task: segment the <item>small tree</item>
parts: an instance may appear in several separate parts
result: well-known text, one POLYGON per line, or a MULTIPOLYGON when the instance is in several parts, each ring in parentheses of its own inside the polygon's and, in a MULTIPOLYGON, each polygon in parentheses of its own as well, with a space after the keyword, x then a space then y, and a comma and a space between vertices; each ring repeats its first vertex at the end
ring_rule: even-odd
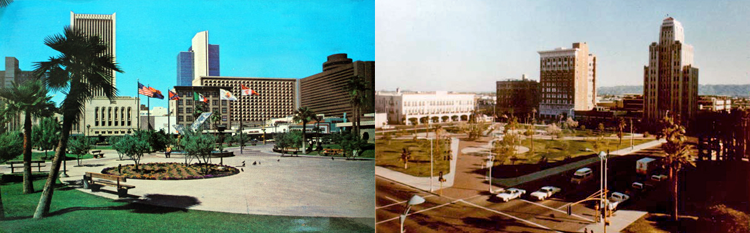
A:
POLYGON ((546 130, 549 135, 551 135, 551 137, 557 135, 559 139, 559 134, 562 132, 560 128, 554 123, 553 123, 549 125, 548 125, 546 130))
POLYGON ((231 147, 233 142, 236 141, 236 138, 230 135, 225 137, 224 142, 227 143, 227 147, 231 147))
MULTIPOLYGON (((19 132, 7 132, 0 135, 0 162, 4 162, 14 158, 22 153, 23 153, 23 139, 19 132)), ((2 202, 2 190, 0 190, 0 219, 4 219, 4 208, 2 202)))
POLYGON ((571 117, 568 117, 565 122, 565 124, 567 127, 569 129, 573 131, 574 131, 576 127, 578 127, 579 124, 578 121, 573 120, 571 117))
POLYGON ((402 150, 400 162, 401 160, 404 164, 404 169, 408 169, 408 162, 411 156, 411 153, 405 146, 402 150))
POLYGON ((598 126, 598 130, 600 134, 600 135, 604 135, 605 127, 603 123, 599 123, 598 126))
POLYGON ((343 141, 341 145, 345 153, 345 155, 351 155, 353 158, 353 152, 355 151, 360 152, 361 148, 362 150, 363 145, 367 143, 365 140, 363 140, 357 135, 352 132, 353 133, 348 133, 343 136, 343 141))
POLYGON ((202 172, 205 174, 209 173, 208 163, 213 150, 214 142, 216 142, 216 137, 209 134, 204 134, 200 132, 194 132, 187 130, 183 137, 181 141, 182 146, 188 156, 192 156, 197 157, 203 166, 202 172))
POLYGON ((134 160, 135 166, 135 171, 139 170, 139 165, 144 153, 149 152, 150 148, 148 141, 148 133, 140 133, 146 131, 137 131, 132 135, 127 135, 118 140, 117 145, 115 147, 118 152, 125 155, 129 157, 134 160))
POLYGON ((122 139, 122 136, 110 136, 112 137, 108 137, 107 140, 108 144, 111 145, 112 149, 115 149, 113 150, 117 151, 119 160, 123 160, 123 154, 119 151, 123 151, 119 148, 119 146, 118 142, 122 139))
POLYGON ((385 132, 382 138, 381 139, 386 142, 387 145, 390 145, 391 143, 392 138, 391 133, 385 132))
POLYGON ((617 136, 619 139, 618 149, 620 145, 621 147, 623 135, 623 131, 626 125, 625 119, 621 117, 620 116, 617 120, 618 130, 617 136))
MULTIPOLYGON (((80 136, 76 136, 78 137, 72 137, 68 142, 68 148, 69 152, 76 155, 77 159, 78 166, 80 166, 80 160, 83 155, 87 154, 92 147, 93 147, 90 139, 86 137, 80 136)), ((67 156, 65 156, 66 161, 67 160, 67 156)))
POLYGON ((593 148, 594 152, 598 153, 602 151, 607 147, 608 147, 609 141, 607 141, 602 137, 597 137, 592 146, 593 146, 593 148))
POLYGON ((40 149, 45 151, 45 159, 49 157, 47 151, 55 149, 56 144, 59 140, 60 135, 61 125, 57 118, 51 117, 46 117, 41 120, 39 124, 32 129, 33 135, 32 137, 36 147, 40 149))

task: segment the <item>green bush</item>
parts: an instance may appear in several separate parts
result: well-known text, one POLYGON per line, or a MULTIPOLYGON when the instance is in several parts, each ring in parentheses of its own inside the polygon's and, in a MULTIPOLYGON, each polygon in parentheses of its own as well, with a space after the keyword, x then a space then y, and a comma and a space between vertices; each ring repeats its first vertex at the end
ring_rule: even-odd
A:
POLYGON ((7 132, 0 135, 0 163, 11 159, 17 156, 22 153, 23 145, 23 139, 20 132, 7 132))
POLYGON ((706 211, 702 212, 705 214, 698 220, 702 223, 701 225, 714 232, 730 232, 743 233, 750 232, 750 217, 746 214, 740 211, 735 210, 724 205, 720 204, 709 207, 706 211))

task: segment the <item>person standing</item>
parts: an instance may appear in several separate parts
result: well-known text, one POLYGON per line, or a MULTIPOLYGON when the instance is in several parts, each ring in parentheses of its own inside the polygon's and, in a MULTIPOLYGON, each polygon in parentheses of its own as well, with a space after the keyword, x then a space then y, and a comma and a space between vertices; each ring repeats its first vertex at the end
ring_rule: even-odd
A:
POLYGON ((165 153, 165 157, 168 158, 170 158, 171 154, 171 146, 167 146, 165 153))

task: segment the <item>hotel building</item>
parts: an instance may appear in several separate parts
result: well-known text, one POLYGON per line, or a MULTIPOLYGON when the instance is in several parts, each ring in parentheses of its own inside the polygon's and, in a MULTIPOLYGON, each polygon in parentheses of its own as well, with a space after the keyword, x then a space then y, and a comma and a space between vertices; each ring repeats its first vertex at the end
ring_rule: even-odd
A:
MULTIPOLYGON (((316 74, 300 79, 301 107, 308 107, 317 114, 323 114, 327 117, 343 117, 345 112, 350 120, 352 120, 353 109, 350 102, 349 93, 346 89, 348 81, 354 78, 365 79, 370 90, 367 94, 369 99, 368 103, 372 103, 374 93, 375 73, 375 61, 357 61, 353 62, 346 54, 334 54, 327 57, 327 61, 323 64, 321 73, 316 74)), ((372 113, 374 110, 372 104, 362 106, 360 114, 372 113)))
POLYGON ((496 81, 496 99, 495 112, 498 118, 504 115, 509 117, 512 115, 521 119, 525 119, 529 117, 535 118, 535 110, 537 113, 540 100, 539 87, 539 83, 534 80, 528 80, 524 74, 520 80, 516 80, 496 81))
POLYGON ((541 118, 554 119, 560 116, 566 116, 573 117, 575 111, 584 111, 594 109, 596 102, 596 56, 589 53, 588 44, 584 43, 573 43, 572 48, 557 48, 553 50, 543 51, 539 51, 540 57, 540 86, 541 98, 539 106, 539 114, 541 118))

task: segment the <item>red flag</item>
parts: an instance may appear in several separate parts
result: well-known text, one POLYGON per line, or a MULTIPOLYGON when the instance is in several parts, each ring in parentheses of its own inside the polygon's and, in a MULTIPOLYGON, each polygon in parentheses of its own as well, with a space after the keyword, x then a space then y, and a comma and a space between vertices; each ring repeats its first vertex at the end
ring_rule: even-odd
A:
POLYGON ((170 91, 168 93, 169 95, 169 99, 172 100, 179 100, 180 98, 177 93, 170 91))

